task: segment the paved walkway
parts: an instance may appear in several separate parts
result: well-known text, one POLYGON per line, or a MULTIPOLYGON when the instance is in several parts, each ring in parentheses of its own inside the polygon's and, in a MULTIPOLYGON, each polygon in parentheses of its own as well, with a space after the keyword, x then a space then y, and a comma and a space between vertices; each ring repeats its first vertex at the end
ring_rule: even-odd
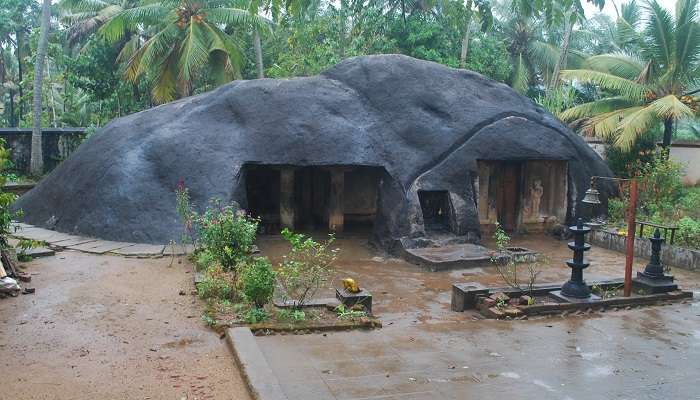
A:
POLYGON ((14 232, 12 236, 19 238, 31 239, 46 242, 49 246, 57 248, 75 250, 88 253, 97 254, 105 254, 109 253, 126 256, 139 257, 157 257, 165 255, 178 255, 187 253, 191 251, 191 247, 184 247, 180 245, 158 245, 111 241, 88 237, 67 234, 22 223, 15 223, 13 227, 14 232))
MULTIPOLYGON (((325 335, 280 336, 258 337, 257 341, 290 400, 429 399, 488 399, 492 398, 569 400, 630 399, 700 399, 697 387, 700 376, 697 361, 700 357, 700 303, 694 301, 666 306, 598 312, 587 315, 541 318, 524 321, 481 320, 475 313, 456 313, 449 310, 451 282, 476 281, 492 285, 500 284, 500 278, 491 267, 447 272, 425 273, 399 260, 377 258, 360 243, 341 239, 340 277, 352 276, 375 295, 375 311, 383 321, 384 329, 367 332, 329 333, 325 335)), ((542 281, 563 281, 570 272, 562 261, 571 255, 565 244, 542 236, 514 243, 547 253, 551 262, 542 266, 542 281)), ((590 255, 592 265, 586 276, 590 279, 620 276, 624 268, 624 256, 604 249, 594 249, 590 255)), ((700 288, 700 274, 673 269, 684 288, 700 288)), ((281 254, 279 241, 268 239, 259 242, 262 252, 274 258, 281 254)), ((646 261, 639 259, 636 268, 641 268, 646 261)))

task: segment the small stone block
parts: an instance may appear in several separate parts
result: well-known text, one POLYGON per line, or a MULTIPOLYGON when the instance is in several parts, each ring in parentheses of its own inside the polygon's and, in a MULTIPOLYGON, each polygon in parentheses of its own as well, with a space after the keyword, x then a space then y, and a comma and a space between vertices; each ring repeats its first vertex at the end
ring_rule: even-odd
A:
POLYGON ((461 312, 467 309, 471 309, 477 307, 477 300, 478 296, 484 296, 488 294, 489 289, 476 282, 467 282, 465 283, 461 283, 453 284, 452 288, 451 309, 454 311, 461 312))
POLYGON ((501 319, 505 317, 505 313, 501 310, 496 307, 489 307, 491 308, 486 308, 482 309, 482 313, 483 315, 489 318, 497 319, 501 319))
POLYGON ((55 255, 55 251, 51 249, 43 247, 39 247, 35 248, 27 249, 26 251, 22 251, 22 254, 35 258, 51 256, 55 255))
POLYGON ((491 298, 483 298, 481 304, 486 307, 488 308, 492 307, 496 305, 496 300, 495 300, 491 298))
POLYGON ((366 289, 362 289, 357 293, 352 293, 348 291, 344 288, 340 289, 336 289, 336 298, 344 305, 349 308, 351 308, 356 304, 360 304, 364 306, 368 314, 372 314, 372 295, 366 289))
POLYGON ((514 307, 508 307, 502 312, 508 317, 515 318, 520 316, 524 313, 519 309, 514 307))
POLYGON ((635 287, 640 288, 646 291, 650 294, 666 293, 678 290, 678 285, 674 281, 673 276, 667 275, 663 277, 653 279, 638 273, 637 277, 632 280, 635 287))
POLYGON ((550 292, 551 296, 560 301, 571 303, 590 303, 600 301, 601 299, 600 297, 594 294, 587 298, 582 299, 580 298, 576 298, 565 296, 561 294, 561 290, 557 291, 550 292))
POLYGON ((531 296, 525 295, 519 297, 519 304, 522 305, 529 305, 534 303, 534 301, 531 296))

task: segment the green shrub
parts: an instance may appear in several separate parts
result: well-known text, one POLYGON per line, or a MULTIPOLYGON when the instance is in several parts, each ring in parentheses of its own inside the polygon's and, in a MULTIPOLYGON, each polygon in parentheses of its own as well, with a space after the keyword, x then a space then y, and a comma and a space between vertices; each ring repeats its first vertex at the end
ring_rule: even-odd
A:
POLYGON ((251 308, 244 316, 244 320, 249 324, 254 324, 265 321, 269 319, 269 315, 265 309, 261 308, 251 308))
POLYGON ((327 242, 317 242, 303 235, 294 233, 285 228, 282 232, 282 236, 290 243, 291 247, 289 254, 285 256, 277 272, 277 279, 284 292, 282 297, 296 302, 296 308, 300 309, 309 299, 313 298, 319 288, 327 282, 333 271, 333 264, 337 258, 337 249, 330 249, 331 244, 335 241, 332 234, 327 242))
POLYGON ((197 289, 198 295, 203 299, 209 299, 230 300, 234 298, 235 292, 235 278, 225 271, 218 265, 210 267, 206 270, 204 280, 198 284, 197 289))
POLYGON ((677 243, 685 247, 697 249, 700 249, 700 220, 696 220, 689 217, 685 217, 680 219, 677 225, 678 229, 676 233, 677 243))
POLYGON ((623 221, 625 218, 626 205, 624 200, 616 198, 608 198, 608 217, 609 221, 616 222, 623 221))
POLYGON ((663 220, 672 218, 677 211, 677 205, 683 193, 683 183, 684 167, 680 164, 673 161, 663 153, 654 157, 651 162, 641 165, 640 169, 639 188, 639 205, 644 215, 649 217, 657 215, 655 218, 663 220))
POLYGON ((640 136, 635 142, 629 151, 623 150, 616 146, 612 145, 608 146, 605 153, 605 158, 614 175, 625 178, 629 178, 637 174, 639 166, 651 162, 654 157, 658 132, 650 132, 650 133, 640 136))
POLYGON ((688 216, 695 219, 700 219, 700 188, 697 187, 693 188, 688 188, 683 195, 680 200, 680 208, 683 216, 688 216))
POLYGON ((241 276, 241 281, 244 294, 247 300, 251 302, 257 307, 261 307, 268 303, 271 299, 274 291, 275 283, 275 273, 270 262, 265 258, 257 258, 245 267, 241 276))
MULTIPOLYGON (((2 245, 6 245, 7 235, 11 233, 11 226, 12 220, 22 216, 21 212, 16 213, 11 211, 10 207, 17 197, 17 196, 11 193, 4 192, 0 189, 0 240, 2 245)), ((4 139, 0 139, 0 188, 4 186, 6 182, 6 176, 1 173, 11 165, 10 156, 10 152, 5 147, 5 143, 4 139)))
POLYGON ((205 249, 211 253, 216 261, 227 271, 235 270, 237 264, 246 259, 255 240, 258 223, 258 220, 248 217, 232 206, 223 206, 217 201, 213 201, 211 206, 201 215, 196 215, 194 219, 201 243, 205 249))
POLYGON ((216 260, 211 252, 207 250, 202 250, 197 253, 195 261, 196 266, 198 271, 203 271, 207 269, 216 263, 216 260))

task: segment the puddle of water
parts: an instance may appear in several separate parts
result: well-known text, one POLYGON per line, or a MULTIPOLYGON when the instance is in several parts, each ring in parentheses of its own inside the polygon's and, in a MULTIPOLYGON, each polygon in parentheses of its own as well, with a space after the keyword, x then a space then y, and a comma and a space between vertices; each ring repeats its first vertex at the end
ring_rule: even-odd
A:
POLYGON ((535 384, 535 385, 543 388, 550 392, 555 392, 555 389, 551 386, 544 382, 536 379, 531 383, 535 384))
POLYGON ((587 371, 586 371, 585 375, 591 377, 603 377, 612 375, 614 370, 612 366, 606 365, 600 365, 594 367, 587 371))
POLYGON ((598 359, 603 357, 603 353, 599 352, 582 352, 584 353, 580 353, 581 357, 585 360, 589 360, 598 359))
POLYGON ((503 372, 499 374, 501 375, 500 376, 513 379, 520 379, 520 375, 514 372, 503 372))

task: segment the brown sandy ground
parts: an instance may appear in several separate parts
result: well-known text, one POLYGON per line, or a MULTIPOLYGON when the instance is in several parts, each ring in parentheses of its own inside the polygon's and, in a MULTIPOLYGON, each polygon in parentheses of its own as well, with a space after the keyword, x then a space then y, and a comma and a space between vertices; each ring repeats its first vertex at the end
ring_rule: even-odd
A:
POLYGON ((0 299, 0 399, 16 400, 25 399, 218 399, 249 400, 249 395, 224 341, 201 321, 201 304, 191 292, 194 288, 190 265, 186 260, 156 259, 132 259, 123 257, 90 255, 72 251, 63 251, 52 257, 38 259, 26 264, 33 277, 30 287, 36 287, 36 294, 0 299))

